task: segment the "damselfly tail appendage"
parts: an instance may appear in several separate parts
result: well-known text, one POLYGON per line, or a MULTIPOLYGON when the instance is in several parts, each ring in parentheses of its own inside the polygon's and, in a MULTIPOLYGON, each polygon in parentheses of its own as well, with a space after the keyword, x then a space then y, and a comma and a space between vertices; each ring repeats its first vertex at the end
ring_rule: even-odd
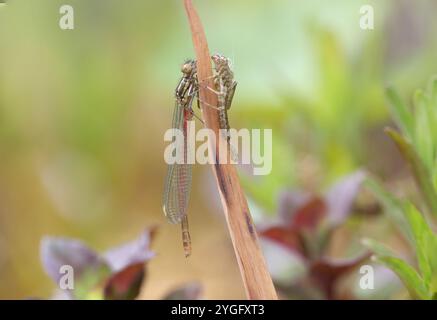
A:
POLYGON ((181 224, 182 234, 182 239, 185 256, 186 257, 190 256, 191 254, 192 249, 191 246, 191 239, 189 231, 188 218, 186 215, 182 220, 181 224))

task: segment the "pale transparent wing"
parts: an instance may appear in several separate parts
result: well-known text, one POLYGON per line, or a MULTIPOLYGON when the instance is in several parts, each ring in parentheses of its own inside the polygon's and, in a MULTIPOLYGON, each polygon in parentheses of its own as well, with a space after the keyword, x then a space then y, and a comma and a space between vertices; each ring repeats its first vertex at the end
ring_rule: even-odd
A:
POLYGON ((174 223, 181 223, 183 218, 186 216, 191 186, 191 165, 185 164, 168 165, 166 184, 164 195, 164 202, 163 206, 165 214, 169 222, 174 223))
MULTIPOLYGON (((185 162, 182 164, 174 164, 168 165, 167 173, 164 190, 163 201, 163 206, 164 212, 169 222, 174 223, 181 223, 184 217, 186 216, 191 187, 192 173, 192 165, 185 162)), ((184 134, 184 143, 187 144, 187 129, 184 117, 184 108, 181 104, 176 104, 173 117, 173 122, 172 124, 173 130, 182 130, 184 134)), ((188 150, 187 145, 182 144, 177 146, 178 150, 183 150, 185 161, 188 150)))

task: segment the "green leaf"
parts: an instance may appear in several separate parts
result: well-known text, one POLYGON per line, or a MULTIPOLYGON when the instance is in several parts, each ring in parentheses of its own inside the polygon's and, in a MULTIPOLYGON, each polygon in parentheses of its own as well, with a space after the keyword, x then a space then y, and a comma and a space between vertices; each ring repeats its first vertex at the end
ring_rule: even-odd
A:
POLYGON ((390 106, 391 106, 390 110, 397 124, 401 129, 406 137, 411 141, 413 130, 413 118, 411 113, 401 99, 396 91, 392 88, 387 88, 387 96, 390 102, 390 106))
POLYGON ((430 296, 426 285, 424 281, 414 268, 409 265, 404 261, 396 256, 396 254, 388 247, 372 239, 363 239, 362 241, 363 245, 370 249, 374 253, 373 260, 374 260, 383 264, 397 274, 407 288, 413 298, 425 299, 429 299, 430 296))
POLYGON ((362 244, 375 254, 378 256, 395 257, 396 257, 396 254, 391 249, 384 245, 374 240, 366 238, 362 239, 362 244))
POLYGON ((437 253, 436 255, 437 249, 437 236, 433 233, 428 239, 427 244, 427 248, 426 248, 430 266, 432 274, 430 289, 435 292, 437 292, 437 253))
POLYGON ((435 191, 431 180, 433 176, 427 170, 420 159, 417 155, 410 142, 406 141, 407 140, 396 131, 391 128, 386 128, 385 131, 391 138, 394 141, 402 155, 411 167, 414 176, 421 192, 430 211, 435 215, 437 215, 437 196, 435 191))
POLYGON ((414 135, 413 144, 416 149, 419 156, 429 172, 432 172, 434 161, 434 144, 432 132, 432 124, 431 123, 433 114, 430 108, 430 104, 427 97, 422 90, 417 90, 414 97, 415 111, 415 120, 414 135))
POLYGON ((405 213, 414 234, 416 253, 422 276, 429 289, 433 292, 437 291, 437 235, 432 230, 423 215, 411 204, 407 204, 405 207, 405 213))
POLYGON ((401 259, 389 256, 376 256, 374 260, 381 263, 387 267, 397 274, 408 290, 411 296, 415 299, 429 300, 431 297, 430 293, 427 290, 423 280, 414 268, 401 259))
POLYGON ((427 224, 422 215, 411 203, 406 203, 404 211, 414 236, 414 243, 416 255, 418 262, 421 274, 424 280, 426 287, 429 288, 432 276, 432 272, 428 257, 427 246, 428 246, 427 241, 432 234, 427 224))
POLYGON ((411 230, 405 216, 403 212, 403 207, 401 201, 385 190, 381 183, 375 179, 369 177, 365 179, 364 185, 370 189, 382 204, 386 213, 393 219, 396 225, 411 243, 413 239, 411 230))

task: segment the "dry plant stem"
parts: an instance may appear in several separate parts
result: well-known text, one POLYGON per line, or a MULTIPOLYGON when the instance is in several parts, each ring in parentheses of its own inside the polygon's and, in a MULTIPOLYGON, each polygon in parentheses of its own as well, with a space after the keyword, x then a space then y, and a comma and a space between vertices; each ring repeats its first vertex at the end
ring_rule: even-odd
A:
MULTIPOLYGON (((228 227, 248 299, 277 299, 277 295, 266 265, 262 252, 259 245, 255 227, 252 220, 244 193, 241 187, 235 167, 231 164, 214 164, 212 168, 217 181, 228 227)), ((185 7, 189 22, 197 61, 197 71, 199 83, 205 83, 205 86, 200 86, 200 96, 202 112, 206 128, 212 129, 216 137, 216 143, 210 140, 210 147, 215 147, 218 155, 218 148, 227 148, 223 145, 225 139, 219 139, 219 119, 217 110, 207 105, 217 106, 217 96, 206 87, 214 88, 210 55, 204 31, 200 20, 191 0, 184 0, 185 7)))

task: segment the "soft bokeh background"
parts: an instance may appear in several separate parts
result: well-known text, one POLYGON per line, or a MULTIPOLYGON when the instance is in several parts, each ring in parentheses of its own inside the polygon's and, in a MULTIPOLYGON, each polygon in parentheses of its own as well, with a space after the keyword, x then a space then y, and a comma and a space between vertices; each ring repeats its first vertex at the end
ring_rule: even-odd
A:
MULTIPOLYGON (((173 92, 180 75, 179 66, 184 59, 193 56, 191 37, 181 1, 130 0, 126 1, 104 0, 34 1, 16 0, 0 7, 0 298, 49 297, 54 286, 42 269, 39 257, 39 241, 46 234, 80 238, 94 248, 102 250, 135 237, 146 227, 156 223, 160 226, 153 248, 159 255, 148 264, 148 278, 143 290, 142 298, 159 298, 171 288, 194 280, 202 283, 206 298, 244 298, 244 293, 210 168, 195 167, 190 212, 194 256, 185 259, 181 248, 179 228, 166 223, 160 206, 166 166, 163 160, 164 132, 170 125, 173 106, 173 92), (62 31, 58 26, 60 6, 67 2, 75 9, 75 31, 62 31)), ((436 1, 393 0, 379 1, 339 0, 334 1, 312 0, 301 1, 197 0, 196 4, 206 30, 211 51, 221 53, 231 58, 239 85, 230 114, 231 125, 237 128, 273 128, 273 170, 270 176, 253 178, 242 175, 255 218, 275 213, 278 193, 285 186, 314 191, 323 189, 339 177, 357 168, 365 168, 389 181, 405 176, 400 157, 381 129, 389 122, 384 90, 387 84, 394 84, 406 99, 415 88, 424 86, 431 75, 437 72, 436 1), (375 7, 375 31, 364 31, 359 28, 359 9, 365 3, 375 7)))

